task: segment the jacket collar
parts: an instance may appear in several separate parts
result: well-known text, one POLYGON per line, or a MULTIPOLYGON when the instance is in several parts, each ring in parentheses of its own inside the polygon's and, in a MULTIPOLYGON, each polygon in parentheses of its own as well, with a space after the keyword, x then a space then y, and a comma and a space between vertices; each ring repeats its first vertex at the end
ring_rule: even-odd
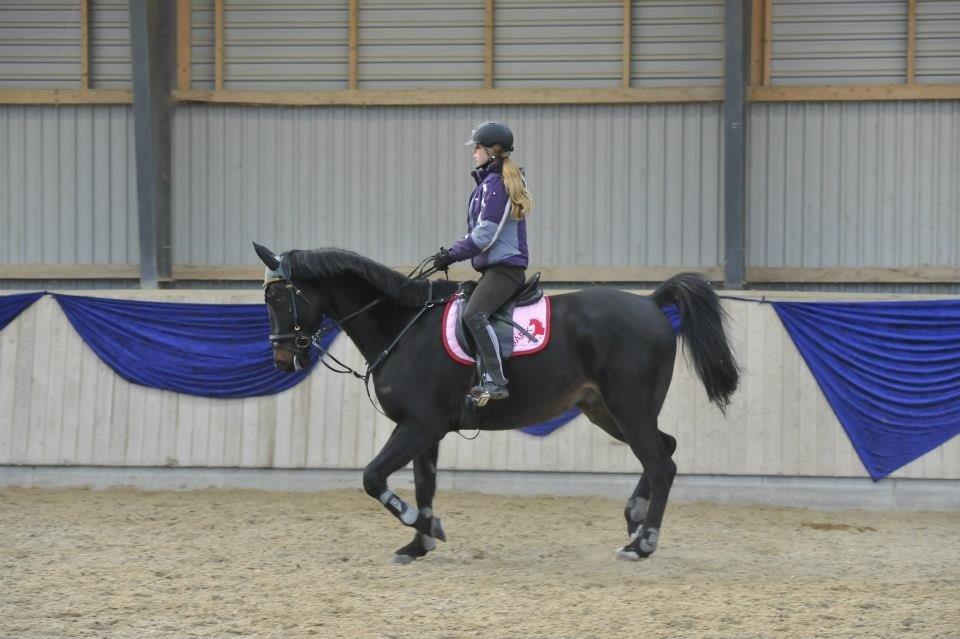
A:
POLYGON ((489 161, 485 164, 472 171, 471 173, 478 185, 480 183, 491 173, 502 174, 502 159, 497 158, 489 161))

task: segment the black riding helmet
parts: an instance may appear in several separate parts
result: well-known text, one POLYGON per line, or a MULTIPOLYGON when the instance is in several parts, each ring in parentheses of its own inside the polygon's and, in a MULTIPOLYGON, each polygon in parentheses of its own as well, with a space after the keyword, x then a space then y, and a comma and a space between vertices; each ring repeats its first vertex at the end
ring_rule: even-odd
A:
POLYGON ((511 130, 505 125, 501 123, 492 121, 488 121, 478 125, 472 130, 470 138, 465 144, 465 146, 474 146, 478 145, 488 148, 498 143, 508 152, 513 151, 513 135, 511 130))

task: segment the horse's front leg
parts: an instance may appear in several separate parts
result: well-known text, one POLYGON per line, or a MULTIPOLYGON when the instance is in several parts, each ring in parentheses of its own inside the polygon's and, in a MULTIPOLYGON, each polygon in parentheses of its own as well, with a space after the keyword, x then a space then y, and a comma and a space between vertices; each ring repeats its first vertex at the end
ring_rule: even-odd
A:
POLYGON ((446 541, 439 520, 420 511, 418 507, 411 506, 389 489, 387 479, 396 471, 403 467, 426 449, 437 445, 442 436, 412 422, 407 422, 397 425, 384 447, 365 469, 363 475, 363 486, 368 495, 377 499, 395 516, 404 524, 432 537, 446 541))
MULTIPOLYGON (((413 461, 414 478, 416 493, 417 507, 423 516, 433 519, 433 499, 436 488, 436 466, 438 458, 439 442, 420 453, 413 461)), ((412 541, 395 552, 394 563, 406 564, 426 555, 430 551, 434 550, 436 546, 436 538, 429 534, 417 531, 412 541)), ((442 528, 439 523, 439 519, 435 519, 437 527, 439 531, 440 539, 445 540, 442 528)))

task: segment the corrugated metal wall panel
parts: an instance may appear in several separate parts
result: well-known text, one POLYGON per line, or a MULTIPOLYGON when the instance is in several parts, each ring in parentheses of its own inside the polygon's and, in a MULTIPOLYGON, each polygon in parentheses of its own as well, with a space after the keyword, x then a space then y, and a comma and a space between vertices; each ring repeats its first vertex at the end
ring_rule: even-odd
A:
POLYGON ((324 0, 320 2, 292 2, 281 0, 232 0, 224 3, 224 41, 225 45, 224 88, 238 90, 295 89, 326 90, 347 88, 348 31, 347 0, 324 0))
POLYGON ((633 0, 631 16, 631 83, 635 86, 721 85, 723 72, 723 4, 721 0, 699 0, 673 1, 633 0))
POLYGON ((493 117, 507 121, 517 133, 516 161, 525 167, 538 207, 528 220, 533 266, 714 266, 721 263, 721 125, 719 104, 566 106, 469 108, 430 107, 300 108, 178 107, 174 119, 174 258, 176 263, 235 264, 250 262, 250 239, 259 239, 278 248, 332 246, 354 249, 387 264, 413 264, 465 234, 465 202, 472 188, 470 153, 462 144, 474 124, 493 117))
MULTIPOLYGON (((0 377, 12 382, 0 386, 0 464, 66 464, 70 465, 316 468, 363 468, 386 441, 393 426, 368 403, 361 383, 320 368, 302 384, 280 395, 239 400, 215 400, 174 394, 127 384, 102 363, 74 332, 52 297, 40 300, 0 334, 0 377)), ((745 374, 725 420, 711 404, 681 355, 660 421, 660 428, 678 438, 676 458, 681 474, 862 477, 866 474, 843 431, 769 304, 724 302, 731 315, 730 332, 745 374)), ((580 417, 546 439, 515 432, 484 432, 473 442, 449 435, 442 444, 439 468, 576 472, 638 472, 639 464, 628 449, 580 417)), ((960 438, 956 438, 895 474, 900 477, 960 479, 960 438)), ((262 299, 261 292, 155 292, 148 294, 124 291, 105 296, 247 304, 262 299)), ((347 339, 334 342, 334 355, 357 367, 363 359, 347 339)))
POLYGON ((0 6, 0 88, 79 88, 81 80, 80 49, 80 5, 75 0, 53 1, 19 1, 5 0, 0 6))
POLYGON ((191 87, 197 89, 214 89, 215 63, 214 0, 191 0, 191 87))
MULTIPOLYGON (((622 3, 615 0, 500 0, 495 9, 495 84, 500 87, 566 86, 570 87, 619 86, 622 63, 622 3)), ((484 78, 484 4, 477 1, 406 0, 369 0, 359 4, 358 25, 359 87, 377 89, 456 86, 480 87, 484 78)), ((347 0, 328 0, 322 3, 268 2, 233 0, 225 4, 225 88, 242 89, 292 88, 329 89, 345 88, 347 80, 347 0)), ((636 85, 655 86, 719 84, 722 74, 722 2, 718 0, 687 0, 679 2, 636 0, 633 9, 633 80, 636 85)), ((193 73, 195 88, 210 88, 213 80, 213 0, 196 0, 193 7, 193 73)))
POLYGON ((821 0, 775 0, 773 4, 773 37, 772 80, 774 84, 899 84, 906 81, 907 2, 903 0, 846 0, 825 2, 821 0))
POLYGON ((622 3, 614 0, 538 0, 502 0, 497 2, 494 17, 494 69, 495 85, 499 87, 583 87, 616 86, 620 84, 622 64, 622 3))
MULTIPOLYGON (((904 81, 906 60, 906 4, 900 0, 847 0, 827 3, 817 0, 777 0, 774 4, 773 82, 783 84, 898 83, 904 81)), ((613 0, 553 0, 549 2, 506 0, 498 3, 496 15, 496 74, 499 86, 614 86, 619 83, 622 4, 613 0)), ((321 3, 233 0, 225 5, 226 74, 229 89, 334 89, 346 86, 347 43, 346 0, 325 0, 321 3)), ((360 5, 360 74, 366 88, 412 88, 418 86, 480 86, 483 72, 483 8, 480 2, 427 0, 400 3, 377 0, 360 5)), ((686 0, 682 2, 633 1, 632 83, 655 86, 719 84, 722 73, 722 3, 718 0, 686 0)), ((0 6, 0 86, 76 87, 79 80, 79 6, 74 1, 10 2, 0 6)), ((955 36, 960 22, 959 0, 929 0, 918 4, 917 69, 919 82, 956 82, 960 76, 960 46, 955 36)), ((121 0, 94 0, 91 4, 91 66, 93 86, 105 88, 130 86, 127 4, 121 0)), ((210 88, 213 78, 213 0, 194 0, 193 5, 193 75, 196 88, 210 88)))
POLYGON ((757 104, 751 107, 749 134, 749 207, 747 260, 750 266, 807 266, 960 267, 960 101, 932 101, 928 102, 818 103, 757 104))
MULTIPOLYGON (((352 248, 390 264, 410 264, 463 234, 462 205, 470 188, 469 161, 461 139, 474 123, 492 115, 509 121, 518 132, 517 160, 526 167, 539 207, 529 219, 534 266, 713 266, 722 262, 719 105, 510 107, 488 110, 461 108, 290 109, 189 106, 175 110, 174 226, 176 263, 247 264, 250 239, 258 238, 277 247, 336 245, 352 248)), ((824 266, 955 267, 959 265, 960 102, 785 104, 753 105, 751 120, 748 254, 749 266, 824 266)), ((0 171, 0 263, 134 263, 138 260, 132 118, 129 107, 9 107, 0 108, 0 171)), ((952 292, 954 288, 907 285, 882 290, 952 292)), ((841 290, 876 290, 869 286, 846 287, 841 290)))
POLYGON ((130 264, 139 261, 132 107, 126 106, 3 106, 0 110, 0 212, 0 263, 67 263, 130 264))
POLYGON ((484 80, 484 30, 485 18, 484 3, 476 0, 419 0, 398 2, 394 0, 365 0, 359 3, 358 22, 358 55, 359 87, 368 89, 460 87, 482 87, 484 80))
POLYGON ((90 80, 92 88, 132 88, 132 61, 129 16, 129 3, 125 0, 93 0, 90 4, 90 80))
POLYGON ((960 0, 924 0, 917 3, 916 79, 921 83, 960 83, 960 0))

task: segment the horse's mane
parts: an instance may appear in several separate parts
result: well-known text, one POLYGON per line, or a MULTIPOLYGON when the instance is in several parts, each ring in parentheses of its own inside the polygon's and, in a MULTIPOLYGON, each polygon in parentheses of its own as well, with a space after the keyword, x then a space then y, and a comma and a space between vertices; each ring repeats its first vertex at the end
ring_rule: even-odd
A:
MULTIPOLYGON (((315 250, 294 250, 287 253, 293 279, 302 281, 313 280, 321 280, 346 276, 354 276, 364 281, 397 303, 404 306, 415 307, 422 305, 427 300, 428 288, 427 280, 414 280, 377 262, 366 257, 348 250, 333 248, 324 248, 315 250)), ((447 296, 455 291, 457 282, 433 279, 432 294, 433 299, 447 296)))

